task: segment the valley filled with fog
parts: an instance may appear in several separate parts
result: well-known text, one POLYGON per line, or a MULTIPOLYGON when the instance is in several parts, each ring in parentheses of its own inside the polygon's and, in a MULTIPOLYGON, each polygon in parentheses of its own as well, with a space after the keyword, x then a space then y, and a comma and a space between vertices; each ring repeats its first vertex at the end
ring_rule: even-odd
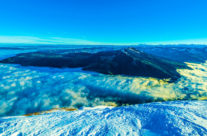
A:
MULTIPOLYGON (((207 79, 207 62, 204 61, 206 56, 202 55, 204 59, 200 60, 201 57, 195 58, 197 57, 192 58, 193 61, 184 62, 192 69, 177 69, 177 71, 181 76, 176 82, 168 82, 168 79, 159 79, 148 77, 136 77, 120 75, 108 75, 95 72, 84 71, 80 68, 59 68, 45 67, 23 66, 16 64, 0 64, 0 116, 17 115, 22 115, 30 113, 44 111, 56 108, 74 108, 79 109, 84 107, 107 106, 120 106, 150 102, 178 100, 205 100, 207 97, 207 83, 205 82, 207 79)), ((28 52, 33 52, 40 49, 38 48, 27 48, 23 47, 20 49, 9 49, 11 50, 0 49, 0 58, 3 59, 13 56, 16 54, 28 52)), ((193 49, 195 47, 182 48, 176 47, 174 50, 187 52, 186 50, 190 51, 188 55, 193 53, 195 57, 196 54, 201 55, 201 51, 207 51, 199 48, 193 49)), ((84 48, 80 47, 79 50, 87 52, 97 52, 101 50, 117 50, 113 47, 107 48, 108 47, 95 49, 91 48, 84 48)), ((139 49, 141 50, 153 53, 153 48, 145 49, 148 47, 144 47, 139 49)), ((171 47, 165 47, 165 50, 172 51, 171 47)), ((58 51, 60 49, 56 48, 54 49, 58 51)), ((177 59, 179 59, 179 55, 177 55, 177 59)), ((153 47, 155 51, 157 48, 153 47)), ((40 50, 47 50, 44 48, 40 50)), ((199 47, 204 48, 206 47, 199 47)))

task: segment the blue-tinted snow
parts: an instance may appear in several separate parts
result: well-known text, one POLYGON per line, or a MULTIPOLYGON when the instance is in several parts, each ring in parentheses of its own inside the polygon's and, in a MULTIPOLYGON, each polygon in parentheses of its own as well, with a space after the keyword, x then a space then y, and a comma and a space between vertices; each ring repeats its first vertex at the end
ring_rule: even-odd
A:
POLYGON ((196 136, 200 135, 201 136, 207 135, 207 101, 178 101, 176 102, 172 102, 154 103, 137 105, 113 108, 99 108, 74 111, 67 112, 63 111, 58 111, 41 115, 28 117, 21 116, 15 117, 4 117, 0 118, 0 135, 12 135, 19 136, 28 135, 51 136, 67 135, 72 136, 72 135, 83 136, 83 135, 100 136, 141 136, 196 136))

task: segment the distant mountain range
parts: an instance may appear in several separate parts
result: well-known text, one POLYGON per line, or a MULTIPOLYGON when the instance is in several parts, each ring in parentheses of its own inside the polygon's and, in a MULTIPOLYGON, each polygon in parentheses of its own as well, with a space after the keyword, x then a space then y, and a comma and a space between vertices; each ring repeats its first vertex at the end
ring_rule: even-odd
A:
POLYGON ((202 63, 206 61, 207 59, 207 46, 197 45, 180 45, 175 46, 171 45, 172 46, 154 46, 150 47, 148 46, 144 46, 136 47, 140 50, 146 53, 160 57, 179 62, 187 62, 198 63, 202 63))

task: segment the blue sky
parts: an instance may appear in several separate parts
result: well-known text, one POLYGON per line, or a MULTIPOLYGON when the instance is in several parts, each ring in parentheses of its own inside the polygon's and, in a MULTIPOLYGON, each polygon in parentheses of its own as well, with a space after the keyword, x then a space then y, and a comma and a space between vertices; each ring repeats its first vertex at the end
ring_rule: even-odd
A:
POLYGON ((207 44, 207 0, 0 0, 0 43, 17 43, 64 44, 132 44, 147 43, 151 44, 155 43, 194 43, 207 44))

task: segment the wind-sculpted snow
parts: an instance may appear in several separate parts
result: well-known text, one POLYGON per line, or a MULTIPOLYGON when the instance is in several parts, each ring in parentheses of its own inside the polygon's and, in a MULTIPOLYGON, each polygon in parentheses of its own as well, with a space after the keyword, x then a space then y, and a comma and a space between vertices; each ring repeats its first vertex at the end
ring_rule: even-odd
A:
POLYGON ((116 106, 148 102, 174 100, 191 99, 207 99, 207 85, 206 81, 207 77, 207 63, 199 64, 189 63, 188 65, 194 69, 190 70, 178 70, 182 77, 175 83, 169 83, 165 81, 151 78, 137 78, 121 76, 113 76, 96 73, 85 72, 80 69, 61 69, 49 68, 27 67, 16 65, 0 64, 0 116, 13 115, 20 115, 47 110, 54 108, 65 107, 74 108, 100 106, 98 105, 116 106))
POLYGON ((154 103, 137 105, 120 107, 112 108, 101 108, 85 109, 71 112, 59 111, 54 112, 36 116, 27 117, 21 116, 15 117, 4 117, 0 118, 0 135, 16 135, 20 136, 25 135, 30 135, 49 136, 53 135, 57 136, 62 135, 73 135, 82 136, 86 135, 95 136, 137 136, 160 136, 158 135, 167 136, 188 136, 186 135, 195 136, 202 136, 207 135, 207 101, 179 101, 175 102, 154 103))

